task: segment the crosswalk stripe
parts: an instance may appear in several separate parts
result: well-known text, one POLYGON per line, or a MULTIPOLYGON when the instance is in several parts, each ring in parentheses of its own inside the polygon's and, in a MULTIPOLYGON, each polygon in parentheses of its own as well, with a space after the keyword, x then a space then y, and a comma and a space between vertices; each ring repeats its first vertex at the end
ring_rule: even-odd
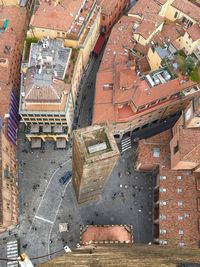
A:
POLYGON ((7 262, 7 265, 14 265, 15 263, 16 267, 18 265, 18 261, 11 261, 7 262), (17 264, 17 265, 16 266, 16 264, 17 264))
POLYGON ((125 144, 121 146, 122 148, 128 146, 132 147, 131 146, 133 145, 129 144, 125 144))
POLYGON ((131 143, 125 143, 120 145, 123 146, 121 147, 129 145, 130 147, 131 145, 131 143))
POLYGON ((129 139, 125 139, 121 140, 122 144, 124 142, 130 142, 131 141, 130 137, 129 139))
POLYGON ((19 247, 15 246, 17 247, 13 247, 7 248, 7 251, 9 251, 17 249, 19 247))
POLYGON ((128 147, 123 150, 121 151, 123 152, 131 148, 129 147, 128 147))
POLYGON ((8 255, 18 255, 18 250, 13 251, 6 254, 8 255))
POLYGON ((121 146, 123 147, 130 146, 131 147, 133 145, 129 144, 125 144, 121 146))
POLYGON ((16 240, 14 241, 9 241, 7 244, 7 245, 16 244, 18 243, 16 240))

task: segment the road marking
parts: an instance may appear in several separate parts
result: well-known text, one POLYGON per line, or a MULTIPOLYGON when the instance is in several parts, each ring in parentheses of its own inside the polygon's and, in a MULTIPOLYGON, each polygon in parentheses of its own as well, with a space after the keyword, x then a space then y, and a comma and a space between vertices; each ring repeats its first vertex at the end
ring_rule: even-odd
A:
POLYGON ((53 224, 53 222, 47 219, 43 218, 39 216, 35 216, 36 219, 38 219, 42 220, 46 222, 48 222, 52 224, 53 224))
MULTIPOLYGON (((54 225, 59 211, 61 205, 63 200, 62 196, 57 209, 56 212, 53 223, 50 230, 48 237, 48 254, 50 254, 50 242, 49 242, 50 240, 53 228, 54 225)), ((66 185, 62 194, 63 197, 68 186, 71 181, 71 178, 66 185)))
MULTIPOLYGON (((45 195, 48 188, 53 178, 56 173, 56 172, 60 170, 60 167, 58 167, 54 172, 51 177, 43 194, 42 199, 41 199, 37 209, 35 213, 34 217, 30 226, 29 230, 27 234, 30 233, 31 230, 35 220, 35 216, 36 217, 40 207, 45 195)), ((72 161, 71 160, 70 158, 69 160, 68 160, 61 165, 62 167, 66 164, 72 161)))

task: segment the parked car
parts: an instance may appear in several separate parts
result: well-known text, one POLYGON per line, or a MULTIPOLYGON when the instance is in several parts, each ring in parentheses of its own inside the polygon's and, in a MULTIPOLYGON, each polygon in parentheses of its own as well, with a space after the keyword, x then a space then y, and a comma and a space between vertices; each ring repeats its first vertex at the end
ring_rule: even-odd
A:
POLYGON ((67 171, 59 180, 59 182, 62 186, 63 185, 69 180, 72 175, 72 172, 71 171, 67 171))

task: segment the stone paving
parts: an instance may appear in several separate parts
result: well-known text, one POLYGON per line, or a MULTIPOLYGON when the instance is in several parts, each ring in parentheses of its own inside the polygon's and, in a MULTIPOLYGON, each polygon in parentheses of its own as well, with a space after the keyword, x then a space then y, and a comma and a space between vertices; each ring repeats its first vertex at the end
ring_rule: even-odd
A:
MULTIPOLYGON (((151 175, 147 173, 141 173, 133 171, 133 165, 134 149, 125 153, 119 160, 110 177, 109 178, 102 194, 98 200, 87 204, 77 205, 75 196, 71 181, 62 186, 58 183, 58 179, 64 174, 66 170, 71 170, 71 150, 70 146, 64 150, 54 150, 54 143, 46 143, 44 152, 41 150, 35 150, 31 151, 29 144, 24 137, 23 129, 21 129, 18 154, 19 164, 19 193, 20 215, 19 219, 20 223, 20 227, 12 231, 19 236, 21 245, 21 252, 27 252, 31 258, 49 254, 58 251, 63 251, 63 246, 67 244, 71 248, 75 248, 79 242, 80 224, 133 224, 134 241, 147 243, 152 241, 152 202, 153 188, 151 175), (59 233, 59 223, 67 223, 69 224, 69 232, 59 233)), ((36 263, 49 259, 50 257, 33 260, 36 263)), ((4 256, 4 245, 0 246, 1 250, 0 254, 4 256)))

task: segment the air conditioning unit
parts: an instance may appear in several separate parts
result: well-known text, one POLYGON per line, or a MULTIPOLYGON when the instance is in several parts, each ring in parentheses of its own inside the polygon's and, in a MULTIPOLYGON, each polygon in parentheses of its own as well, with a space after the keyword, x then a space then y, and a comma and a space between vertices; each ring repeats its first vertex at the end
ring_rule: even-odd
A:
POLYGON ((160 176, 160 180, 166 180, 167 177, 165 176, 160 176))

